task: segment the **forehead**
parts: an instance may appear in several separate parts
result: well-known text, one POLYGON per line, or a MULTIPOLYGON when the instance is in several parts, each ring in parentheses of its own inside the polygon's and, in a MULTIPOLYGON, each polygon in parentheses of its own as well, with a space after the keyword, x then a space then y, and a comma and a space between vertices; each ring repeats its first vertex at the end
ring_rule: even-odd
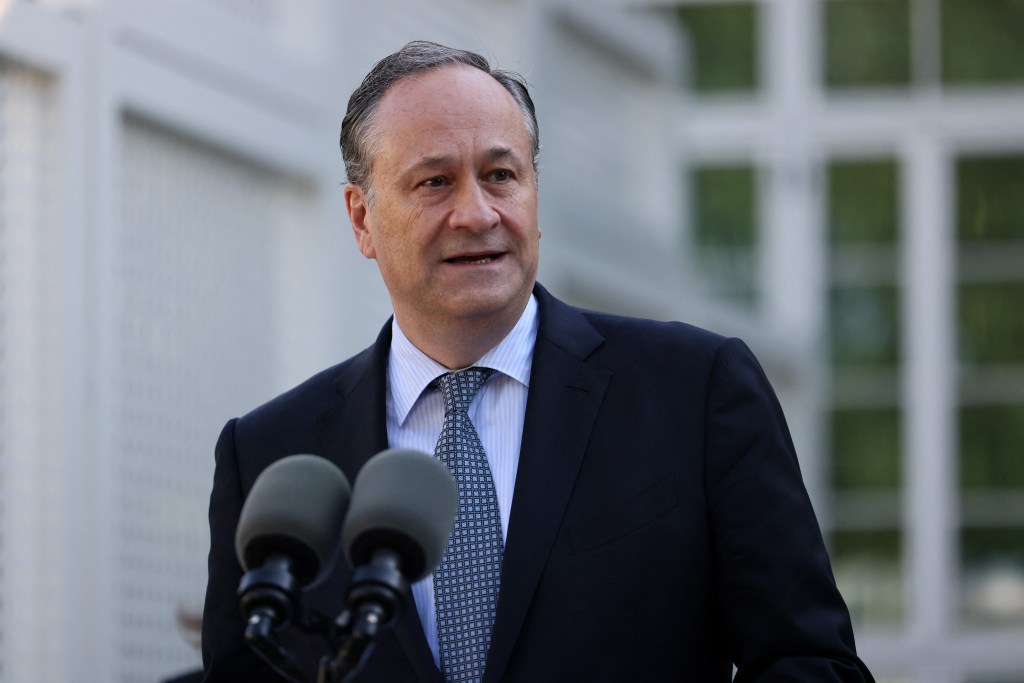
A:
POLYGON ((469 66, 457 64, 410 75, 397 82, 382 98, 374 118, 373 129, 381 152, 417 151, 465 139, 491 144, 500 143, 513 148, 525 145, 524 153, 528 154, 529 141, 522 112, 510 93, 489 74, 469 66))

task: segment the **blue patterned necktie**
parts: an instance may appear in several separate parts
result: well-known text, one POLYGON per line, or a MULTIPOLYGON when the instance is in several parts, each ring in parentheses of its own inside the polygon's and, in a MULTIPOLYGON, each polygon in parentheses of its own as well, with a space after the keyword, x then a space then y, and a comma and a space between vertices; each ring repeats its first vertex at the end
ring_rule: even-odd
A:
POLYGON ((441 668, 447 682, 480 681, 483 676, 496 610, 503 553, 501 526, 494 483, 483 447, 467 412, 468 407, 482 384, 495 370, 488 368, 474 367, 440 376, 434 383, 443 393, 446 417, 434 453, 450 470, 459 492, 459 504, 452 533, 440 565, 435 569, 433 578, 441 668))

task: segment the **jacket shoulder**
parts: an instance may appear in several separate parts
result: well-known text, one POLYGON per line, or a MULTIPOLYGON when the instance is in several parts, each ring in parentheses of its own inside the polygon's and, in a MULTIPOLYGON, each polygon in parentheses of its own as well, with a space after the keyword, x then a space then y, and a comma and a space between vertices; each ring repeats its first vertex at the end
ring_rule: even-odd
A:
POLYGON ((238 419, 236 429, 238 433, 257 438, 266 437, 270 431, 278 433, 293 431, 309 432, 318 416, 343 400, 346 393, 359 382, 366 381, 371 373, 374 348, 370 347, 349 359, 323 370, 250 411, 238 419))
POLYGON ((694 355, 711 359, 725 346, 731 343, 743 343, 712 331, 688 323, 676 321, 659 321, 587 310, 577 309, 597 332, 603 336, 609 346, 628 350, 635 353, 670 354, 678 360, 679 354, 694 355))

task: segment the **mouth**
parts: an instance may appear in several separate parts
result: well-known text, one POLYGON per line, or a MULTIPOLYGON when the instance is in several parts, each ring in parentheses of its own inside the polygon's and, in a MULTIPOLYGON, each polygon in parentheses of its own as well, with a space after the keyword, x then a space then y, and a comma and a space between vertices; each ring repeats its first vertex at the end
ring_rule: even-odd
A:
POLYGON ((445 259, 445 263, 454 264, 485 265, 494 262, 503 255, 500 253, 480 253, 478 254, 467 254, 445 259))

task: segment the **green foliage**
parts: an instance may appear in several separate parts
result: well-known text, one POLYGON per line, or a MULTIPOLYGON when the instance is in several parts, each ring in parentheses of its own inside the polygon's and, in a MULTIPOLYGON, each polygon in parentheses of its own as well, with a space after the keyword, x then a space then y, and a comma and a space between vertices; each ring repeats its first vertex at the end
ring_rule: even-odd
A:
MULTIPOLYGON (((957 212, 957 231, 959 239, 965 242, 1006 240, 1011 239, 1024 240, 1024 156, 989 156, 985 157, 967 157, 959 159, 956 166, 958 191, 957 212)), ((1020 59, 1024 65, 1024 55, 1020 59)), ((1024 34, 1021 39, 1024 46, 1024 34)))
POLYGON ((942 80, 948 84, 1001 83, 1024 82, 1024 0, 944 0, 941 4, 942 48, 942 80))
POLYGON ((692 169, 690 179, 694 208, 691 238, 703 273, 714 286, 717 295, 749 307, 756 303, 756 266, 754 262, 756 247, 757 202, 756 171, 752 165, 717 165, 692 169))
POLYGON ((699 93, 740 92, 757 90, 759 83, 757 67, 758 40, 757 36, 758 8, 753 2, 723 4, 691 5, 680 7, 676 10, 678 20, 692 48, 691 82, 687 85, 699 93))
POLYGON ((899 488, 901 480, 900 443, 900 413, 894 409, 879 408, 875 409, 846 409, 834 411, 832 415, 831 442, 833 459, 832 484, 838 490, 895 490, 899 488))
POLYGON ((832 361, 835 366, 893 366, 899 361, 900 352, 898 293, 896 288, 891 286, 875 287, 854 287, 832 288, 830 295, 830 320, 832 361))
POLYGON ((825 84, 837 88, 867 86, 900 86, 909 84, 911 79, 910 0, 831 0, 824 3, 825 35, 825 84))
POLYGON ((849 161, 832 161, 828 166, 828 212, 831 243, 836 245, 847 244, 868 244, 891 243, 895 241, 899 222, 899 199, 898 166, 894 160, 849 161))
POLYGON ((708 166, 694 169, 692 178, 695 207, 694 241, 700 247, 739 248, 748 249, 754 246, 756 217, 756 176, 754 168, 748 164, 727 166, 708 166))
POLYGON ((1024 405, 963 406, 960 411, 960 476, 961 486, 966 489, 1024 489, 1024 405))
POLYGON ((1019 565, 1024 565, 1024 529, 1016 528, 989 528, 987 529, 964 529, 961 533, 961 539, 962 556, 967 563, 982 565, 996 563, 1012 562, 1019 565))
POLYGON ((833 531, 829 538, 829 552, 837 563, 854 558, 874 560, 881 563, 899 565, 901 561, 902 547, 902 536, 900 531, 884 529, 867 531, 833 531))
POLYGON ((964 284, 959 287, 959 356, 962 363, 1024 363, 1024 281, 998 283, 964 284))

